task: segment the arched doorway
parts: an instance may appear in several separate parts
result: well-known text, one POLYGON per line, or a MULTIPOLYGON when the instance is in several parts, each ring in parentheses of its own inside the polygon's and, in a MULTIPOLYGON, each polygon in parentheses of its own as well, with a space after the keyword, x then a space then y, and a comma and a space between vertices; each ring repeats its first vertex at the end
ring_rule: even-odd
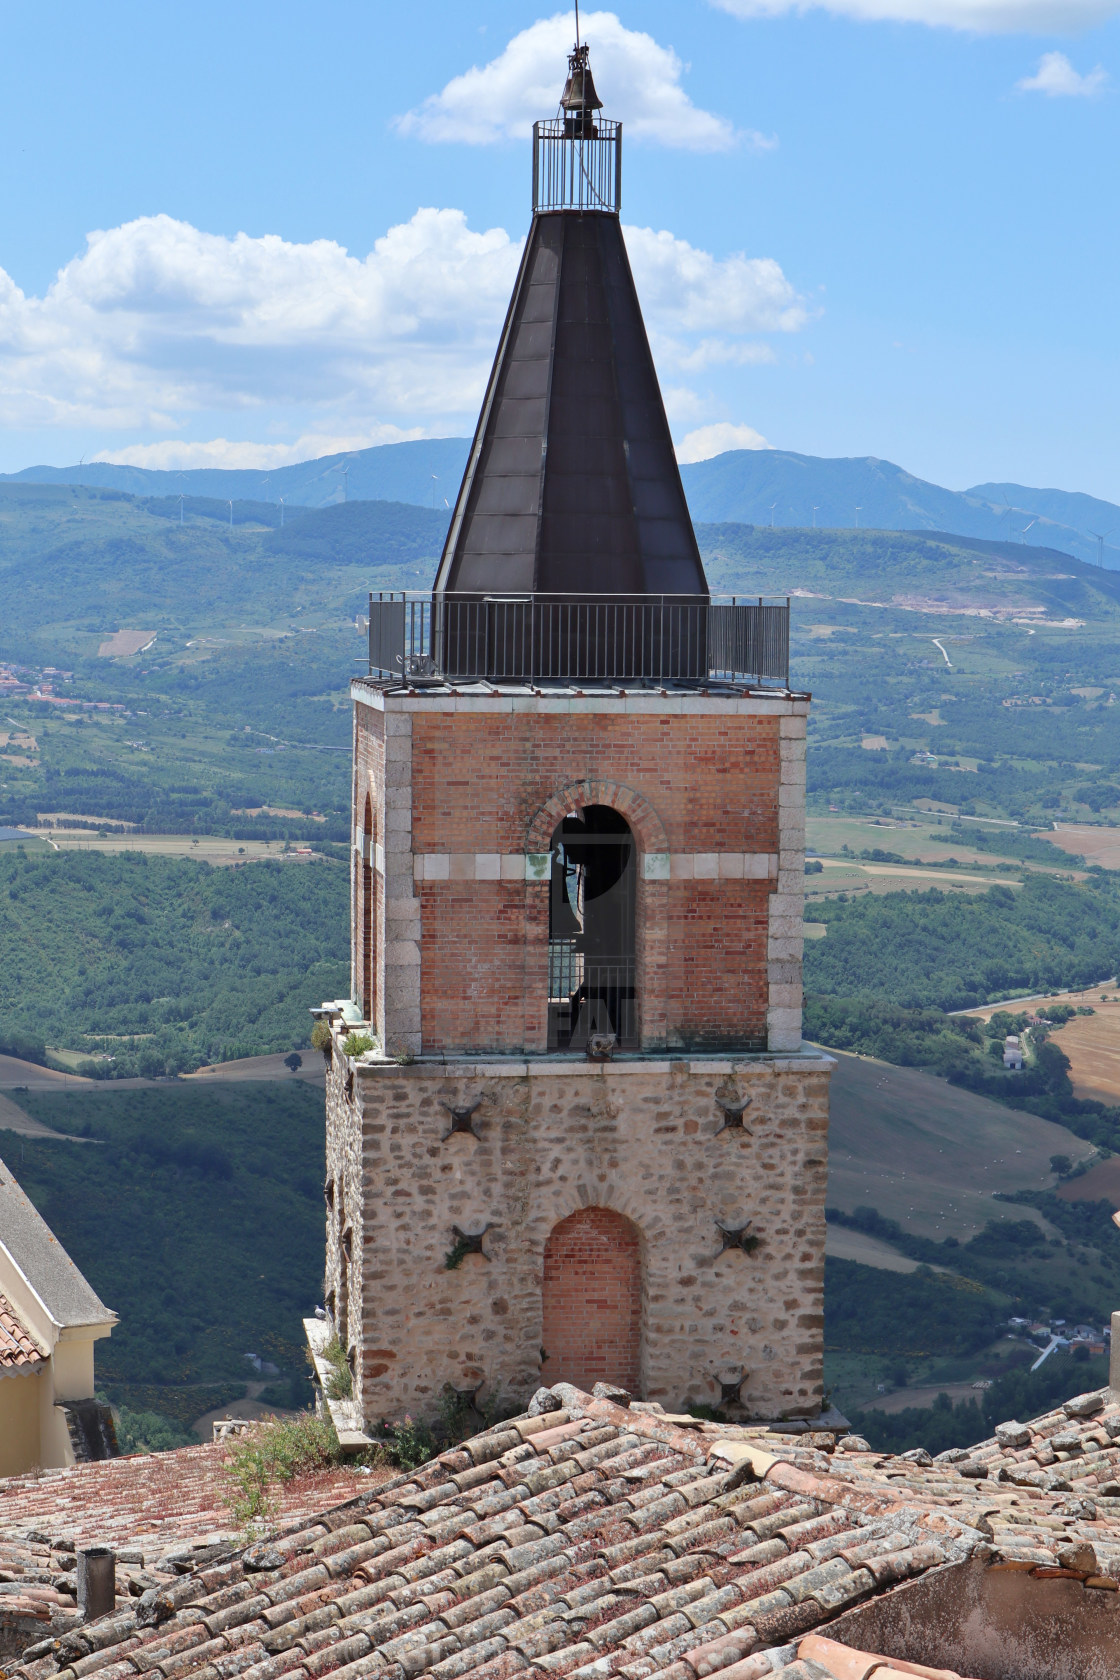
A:
POLYGON ((561 819, 552 837, 549 933, 549 1051, 585 1049, 591 1032, 613 1034, 620 1048, 638 1047, 637 1000, 635 982, 635 919, 637 856, 633 833, 622 815, 608 806, 594 805, 561 819))
POLYGON ((587 1391, 598 1381, 615 1384, 634 1394, 639 1392, 641 1329, 641 1268, 639 1231, 632 1222, 607 1207, 581 1209, 554 1227, 545 1245, 542 1320, 543 1376, 546 1382, 567 1381, 587 1391))

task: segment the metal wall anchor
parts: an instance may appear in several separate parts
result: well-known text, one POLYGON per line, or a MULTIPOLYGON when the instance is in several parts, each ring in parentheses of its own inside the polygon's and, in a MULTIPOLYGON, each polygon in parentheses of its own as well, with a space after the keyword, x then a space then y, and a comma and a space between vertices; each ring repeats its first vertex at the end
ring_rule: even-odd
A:
POLYGON ((760 1237, 751 1233, 752 1220, 748 1220, 741 1227, 735 1228, 725 1227, 718 1219, 715 1223, 722 1240, 720 1254, 730 1249, 750 1253, 760 1244, 760 1237))
POLYGON ((471 1106, 454 1106, 444 1101, 442 1105, 451 1117, 452 1126, 441 1141, 445 1141, 456 1133, 466 1133, 478 1138, 472 1123, 473 1116, 485 1099, 479 1098, 471 1106))

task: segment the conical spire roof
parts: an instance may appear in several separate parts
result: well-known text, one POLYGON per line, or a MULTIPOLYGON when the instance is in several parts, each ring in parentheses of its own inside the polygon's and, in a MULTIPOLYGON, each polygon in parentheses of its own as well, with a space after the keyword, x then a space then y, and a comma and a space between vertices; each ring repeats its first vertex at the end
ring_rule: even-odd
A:
MULTIPOLYGON (((707 596, 707 587, 617 211, 583 209, 541 209, 534 216, 436 581, 436 591, 484 595, 515 593, 707 596)), ((572 176, 584 165, 580 147, 602 142, 583 133, 556 142, 572 149, 572 176)))

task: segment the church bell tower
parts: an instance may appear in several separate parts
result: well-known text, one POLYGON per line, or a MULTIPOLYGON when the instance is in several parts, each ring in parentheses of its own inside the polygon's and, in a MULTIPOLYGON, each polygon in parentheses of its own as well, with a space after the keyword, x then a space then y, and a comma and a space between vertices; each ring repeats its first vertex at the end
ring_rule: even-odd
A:
POLYGON ((800 1039, 806 696, 788 686, 788 603, 709 595, 620 226, 622 126, 602 117, 585 46, 576 45, 557 116, 533 127, 533 219, 432 593, 371 598, 369 674, 354 681, 353 998, 321 1010, 332 1026, 327 1085, 327 1314, 351 1361, 356 1417, 434 1416, 442 1394, 523 1402, 540 1384, 609 1382, 672 1410, 703 1403, 742 1417, 814 1416, 821 1407, 824 1220, 829 1062, 800 1039), (353 1057, 342 1046, 357 1030, 374 1048, 353 1057))

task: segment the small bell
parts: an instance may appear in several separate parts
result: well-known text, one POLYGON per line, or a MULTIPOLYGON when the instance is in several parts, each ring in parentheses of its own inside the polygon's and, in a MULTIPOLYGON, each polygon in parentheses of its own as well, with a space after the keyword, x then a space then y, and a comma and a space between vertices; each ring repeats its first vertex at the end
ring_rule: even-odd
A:
POLYGON ((566 135, 579 138, 594 138, 597 132, 592 113, 602 108, 602 102, 597 95, 589 63, 589 48, 585 45, 577 45, 569 57, 569 71, 560 102, 564 117, 566 135))

